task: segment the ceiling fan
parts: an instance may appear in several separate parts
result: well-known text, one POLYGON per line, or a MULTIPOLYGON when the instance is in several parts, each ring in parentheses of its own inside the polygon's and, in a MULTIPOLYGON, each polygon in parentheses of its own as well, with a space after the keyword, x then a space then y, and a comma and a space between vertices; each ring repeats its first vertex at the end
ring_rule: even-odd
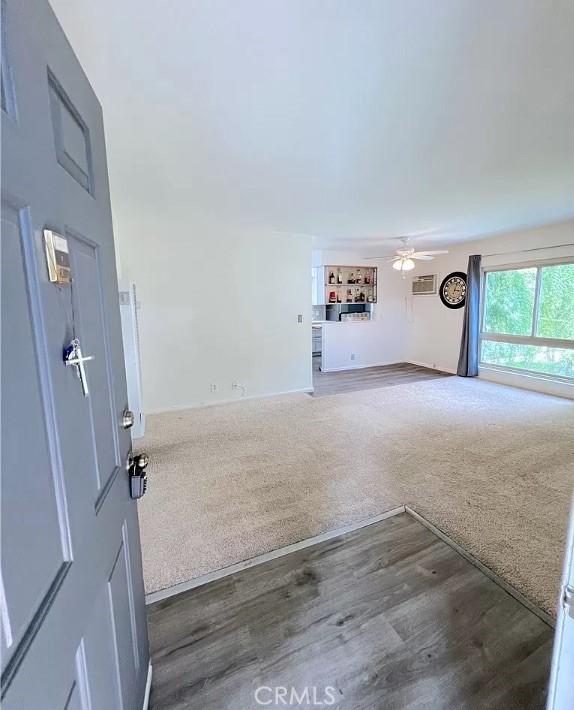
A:
MULTIPOLYGON (((417 251, 413 248, 409 246, 409 237, 402 237, 399 239, 403 242, 403 247, 396 250, 396 255, 387 261, 387 263, 392 263, 392 268, 398 271, 405 272, 414 269, 416 265, 414 260, 430 261, 437 255, 449 254, 448 250, 417 251)), ((372 258, 382 258, 380 257, 369 257, 372 258)))

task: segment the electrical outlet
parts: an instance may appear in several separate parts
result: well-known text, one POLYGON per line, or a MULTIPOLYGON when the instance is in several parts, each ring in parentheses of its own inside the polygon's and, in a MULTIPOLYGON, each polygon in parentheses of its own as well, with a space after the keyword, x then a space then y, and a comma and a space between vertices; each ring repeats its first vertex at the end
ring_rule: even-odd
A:
POLYGON ((354 361, 356 357, 356 354, 355 353, 351 353, 350 357, 351 361, 354 361))
POLYGON ((214 393, 219 391, 219 387, 218 384, 212 383, 210 386, 210 390, 213 394, 214 393))
POLYGON ((232 382, 232 389, 235 390, 240 390, 241 392, 241 396, 245 396, 246 390, 247 389, 246 385, 244 385, 238 382, 232 382))
POLYGON ((302 314, 298 314, 298 322, 299 324, 303 322, 303 316, 302 314))

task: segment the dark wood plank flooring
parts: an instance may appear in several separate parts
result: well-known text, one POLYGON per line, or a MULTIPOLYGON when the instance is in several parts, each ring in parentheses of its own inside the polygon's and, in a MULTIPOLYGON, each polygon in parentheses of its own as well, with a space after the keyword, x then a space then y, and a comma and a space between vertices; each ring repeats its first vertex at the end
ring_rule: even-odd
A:
MULTIPOLYGON (((322 707, 306 701, 305 688, 323 702, 334 696, 335 704, 321 706, 357 710, 379 708, 389 710, 409 708, 499 710, 543 708, 552 646, 553 630, 409 514, 400 514, 384 521, 279 558, 151 605, 148 611, 153 670, 151 709, 248 710, 264 707, 322 707), (260 687, 279 688, 278 703, 258 704, 254 693, 260 687)), ((259 700, 273 700, 275 690, 260 690, 259 700)))
POLYGON ((407 363, 400 363, 392 365, 353 369, 335 372, 323 372, 319 369, 321 360, 320 356, 313 356, 313 383, 314 391, 311 396, 322 396, 398 385, 408 383, 452 376, 448 373, 407 363))

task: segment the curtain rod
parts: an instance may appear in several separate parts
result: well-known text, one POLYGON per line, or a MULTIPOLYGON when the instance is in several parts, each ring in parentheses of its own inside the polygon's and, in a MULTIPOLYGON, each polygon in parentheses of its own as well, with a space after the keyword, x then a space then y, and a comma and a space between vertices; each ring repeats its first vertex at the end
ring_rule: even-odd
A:
POLYGON ((481 255, 485 258, 488 257, 521 253, 526 253, 535 251, 551 249, 567 247, 574 247, 574 243, 567 243, 565 244, 555 245, 525 249, 519 249, 510 251, 481 255))

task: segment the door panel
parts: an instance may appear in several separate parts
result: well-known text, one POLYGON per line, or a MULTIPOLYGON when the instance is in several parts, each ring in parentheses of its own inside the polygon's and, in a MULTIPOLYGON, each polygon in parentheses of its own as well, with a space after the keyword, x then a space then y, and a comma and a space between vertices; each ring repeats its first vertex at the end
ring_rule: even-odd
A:
POLYGON ((127 401, 103 125, 101 107, 46 0, 3 0, 2 58, 9 58, 12 99, 3 103, 2 118, 2 538, 2 595, 0 606, 3 628, 2 710, 135 709, 142 707, 149 661, 137 509, 129 494, 129 482, 125 464, 131 444, 129 432, 121 428, 121 417, 127 401), (42 234, 47 228, 67 238, 72 274, 72 284, 50 283, 42 234), (75 368, 64 364, 64 351, 74 337, 79 338, 84 354, 96 358, 86 364, 90 395, 84 397, 75 368))
POLYGON ((94 360, 88 364, 89 404, 95 459, 95 487, 94 506, 98 503, 99 495, 109 482, 116 468, 120 464, 118 451, 117 420, 113 399, 112 382, 106 337, 105 317, 101 296, 101 284, 97 248, 84 240, 72 235, 68 229, 67 234, 73 270, 76 276, 72 293, 76 332, 81 341, 84 353, 93 356, 94 360))
POLYGON ((130 583, 125 548, 122 540, 121 547, 109 581, 109 594, 113 621, 115 629, 117 660, 118 672, 124 707, 129 708, 129 700, 134 694, 133 682, 136 677, 138 661, 132 624, 133 616, 131 612, 129 595, 130 583))
POLYGON ((6 474, 2 476, 2 515, 1 528, 3 568, 13 573, 2 577, 4 596, 2 600, 3 640, 2 668, 9 661, 14 645, 18 643, 64 563, 69 559, 67 523, 60 476, 54 425, 47 403, 49 387, 38 357, 42 351, 40 313, 36 290, 27 286, 34 281, 34 265, 30 263, 30 244, 23 241, 29 237, 21 232, 18 211, 3 201, 2 206, 2 303, 10 303, 2 319, 2 342, 10 345, 2 350, 2 466, 6 474))
POLYGON ((65 710, 86 710, 86 706, 82 704, 81 698, 78 686, 75 683, 72 688, 65 707, 65 710))
POLYGON ((117 655, 114 639, 113 621, 109 591, 106 584, 101 591, 96 601, 93 615, 87 630, 84 642, 86 663, 88 669, 87 678, 91 708, 95 710, 102 708, 121 708, 122 698, 119 683, 119 676, 117 662, 117 655))

